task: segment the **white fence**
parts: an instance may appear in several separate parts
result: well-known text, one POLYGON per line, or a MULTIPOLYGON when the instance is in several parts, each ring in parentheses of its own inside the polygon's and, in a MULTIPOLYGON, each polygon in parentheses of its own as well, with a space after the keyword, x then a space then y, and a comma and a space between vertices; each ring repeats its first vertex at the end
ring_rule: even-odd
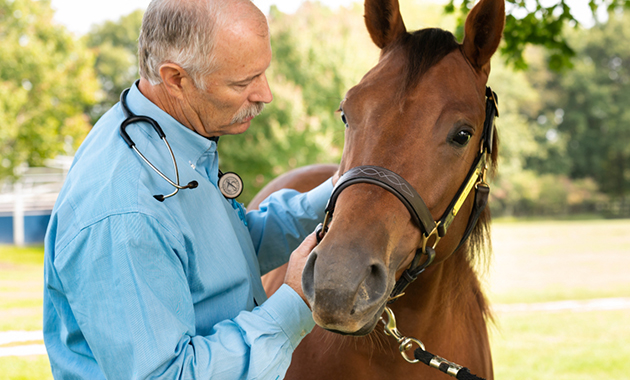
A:
POLYGON ((46 162, 47 167, 41 168, 27 168, 21 171, 19 179, 14 182, 6 181, 0 184, 0 216, 12 218, 13 244, 20 246, 25 245, 25 217, 29 215, 47 215, 52 210, 67 173, 72 161, 72 157, 62 156, 46 162))

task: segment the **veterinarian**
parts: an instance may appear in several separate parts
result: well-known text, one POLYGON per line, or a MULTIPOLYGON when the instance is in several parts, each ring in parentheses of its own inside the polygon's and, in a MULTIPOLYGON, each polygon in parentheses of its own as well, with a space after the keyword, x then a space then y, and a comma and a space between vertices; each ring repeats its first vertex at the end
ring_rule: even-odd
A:
POLYGON ((260 211, 248 211, 232 197, 242 183, 236 175, 220 172, 217 145, 219 136, 243 133, 272 96, 265 74, 271 60, 270 36, 266 17, 248 0, 153 0, 146 10, 139 39, 140 80, 131 86, 119 102, 98 121, 78 151, 51 217, 46 239, 44 307, 44 339, 55 379, 283 379, 295 347, 315 325, 301 290, 301 274, 306 258, 316 243, 312 232, 323 217, 324 207, 333 188, 331 179, 306 194, 286 190, 274 194, 261 204, 260 211), (289 261, 285 284, 267 300, 259 276, 289 261), (221 178, 229 178, 223 193, 219 190, 221 178))

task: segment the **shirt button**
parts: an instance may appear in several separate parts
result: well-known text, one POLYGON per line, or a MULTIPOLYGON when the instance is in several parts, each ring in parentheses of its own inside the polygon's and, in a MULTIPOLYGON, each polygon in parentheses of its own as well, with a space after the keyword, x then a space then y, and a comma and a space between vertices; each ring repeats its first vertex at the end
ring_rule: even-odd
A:
POLYGON ((300 336, 304 337, 306 335, 306 331, 304 330, 303 329, 300 333, 300 336))

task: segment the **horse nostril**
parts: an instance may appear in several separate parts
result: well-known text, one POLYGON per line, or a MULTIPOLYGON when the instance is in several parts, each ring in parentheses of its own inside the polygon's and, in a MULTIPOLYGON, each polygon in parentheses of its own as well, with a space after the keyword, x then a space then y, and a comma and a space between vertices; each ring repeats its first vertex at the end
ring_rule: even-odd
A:
POLYGON ((383 296, 387 289, 387 272, 383 266, 378 264, 374 264, 370 266, 370 270, 369 274, 365 280, 365 288, 367 289, 368 301, 374 301, 378 300, 383 296))
POLYGON ((317 258, 317 254, 313 251, 308 258, 302 273, 302 288, 303 292, 309 303, 312 305, 314 300, 314 280, 315 262, 317 258))

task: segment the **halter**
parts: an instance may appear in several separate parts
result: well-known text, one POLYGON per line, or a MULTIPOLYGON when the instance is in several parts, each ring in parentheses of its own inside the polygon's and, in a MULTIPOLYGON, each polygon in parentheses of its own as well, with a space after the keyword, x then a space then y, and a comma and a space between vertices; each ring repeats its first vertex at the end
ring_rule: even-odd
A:
POLYGON ((406 287, 418 277, 433 261, 436 255, 435 248, 441 238, 445 236, 450 226, 473 188, 475 189, 475 199, 473 209, 469 217, 468 224, 463 236, 454 252, 460 248, 470 235, 487 203, 490 189, 486 179, 493 144, 494 120, 498 115, 498 102, 496 94, 487 86, 486 91, 486 113, 480 150, 466 178, 453 199, 442 216, 438 221, 434 221, 430 212, 424 201, 414 188, 402 177, 396 173, 381 167, 368 165, 355 167, 347 171, 338 181, 327 204, 324 222, 319 226, 316 235, 319 243, 328 230, 328 225, 332 219, 335 206, 340 193, 349 186, 360 183, 365 183, 377 185, 392 193, 405 205, 422 234, 421 247, 417 249, 413 261, 396 283, 389 299, 389 303, 393 302, 404 294, 406 287), (426 259, 421 262, 422 257, 426 255, 426 259), (433 239, 432 244, 428 243, 433 239))

